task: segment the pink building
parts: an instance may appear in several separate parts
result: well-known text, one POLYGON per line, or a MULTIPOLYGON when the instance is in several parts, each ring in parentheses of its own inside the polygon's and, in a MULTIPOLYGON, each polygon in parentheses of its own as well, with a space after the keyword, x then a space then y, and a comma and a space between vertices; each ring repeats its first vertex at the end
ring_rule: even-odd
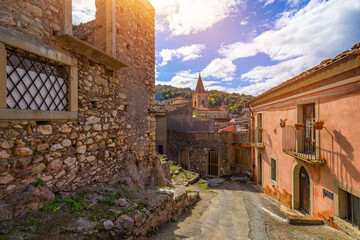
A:
POLYGON ((338 55, 333 59, 325 60, 319 65, 275 87, 255 98, 249 104, 252 114, 253 141, 251 159, 256 183, 262 186, 263 191, 291 208, 298 209, 307 214, 323 216, 340 224, 349 225, 348 221, 358 227, 360 217, 360 127, 355 125, 360 119, 360 42, 350 50, 338 55), (320 131, 321 126, 323 120, 323 127, 320 131))

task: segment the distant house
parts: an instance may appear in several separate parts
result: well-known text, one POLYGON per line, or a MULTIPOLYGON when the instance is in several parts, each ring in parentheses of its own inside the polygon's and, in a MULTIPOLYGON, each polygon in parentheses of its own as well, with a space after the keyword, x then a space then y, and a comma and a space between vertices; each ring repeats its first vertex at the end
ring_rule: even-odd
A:
POLYGON ((194 93, 193 94, 193 102, 194 114, 197 115, 206 115, 207 118, 214 119, 217 121, 228 121, 230 120, 229 107, 224 105, 224 103, 222 106, 218 108, 209 108, 208 105, 208 93, 205 89, 202 80, 200 73, 199 76, 196 88, 194 93))
POLYGON ((174 105, 181 105, 189 103, 189 100, 181 96, 179 96, 171 100, 171 103, 174 105))
POLYGON ((333 219, 340 225, 347 225, 346 221, 360 227, 359 215, 360 193, 360 128, 356 125, 360 118, 360 42, 349 51, 344 52, 333 59, 325 60, 319 65, 273 88, 250 101, 249 106, 252 111, 253 142, 251 153, 251 159, 256 182, 261 186, 264 192, 292 208, 299 209, 308 215, 318 215, 333 219), (280 118, 285 120, 286 125, 280 126, 280 118), (325 124, 320 131, 320 124, 325 124))

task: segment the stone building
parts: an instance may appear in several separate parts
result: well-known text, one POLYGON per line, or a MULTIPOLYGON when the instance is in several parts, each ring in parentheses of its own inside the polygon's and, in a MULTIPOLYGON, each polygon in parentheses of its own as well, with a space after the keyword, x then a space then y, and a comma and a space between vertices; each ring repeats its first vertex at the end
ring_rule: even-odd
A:
POLYGON ((235 133, 225 132, 217 133, 215 127, 215 121, 211 119, 194 118, 192 115, 193 109, 189 104, 174 111, 167 112, 167 155, 169 159, 176 162, 184 168, 193 171, 197 172, 204 176, 223 176, 242 173, 246 173, 249 169, 250 150, 249 146, 250 140, 250 136, 248 131, 235 133))
POLYGON ((189 100, 183 97, 179 96, 171 100, 171 104, 174 105, 185 105, 189 103, 189 100))
POLYGON ((205 118, 215 119, 215 121, 223 122, 225 120, 227 123, 230 119, 229 108, 223 104, 221 107, 217 108, 209 108, 208 105, 208 99, 209 93, 205 90, 200 73, 199 76, 195 91, 194 91, 192 99, 193 99, 193 102, 192 102, 194 110, 194 114, 199 115, 203 115, 207 117, 205 118))
POLYGON ((155 94, 155 34, 154 9, 147 0, 96 0, 96 20, 73 28, 71 0, 49 0, 45 1, 27 0, 18 1, 2 0, 0 6, 0 219, 5 219, 25 213, 28 209, 35 209, 42 206, 29 203, 17 209, 11 198, 11 193, 25 191, 27 187, 41 178, 51 192, 68 191, 96 182, 114 183, 120 181, 132 187, 143 187, 147 184, 162 184, 164 180, 155 151, 155 121, 153 109, 155 94))
POLYGON ((354 224, 357 230, 360 224, 359 218, 360 186, 360 152, 359 148, 360 134, 359 128, 353 125, 360 119, 359 103, 360 99, 360 42, 351 49, 340 54, 333 59, 325 60, 319 65, 273 88, 250 101, 249 106, 252 112, 252 128, 255 129, 252 150, 252 165, 256 181, 262 188, 265 193, 295 209, 299 209, 307 214, 321 216, 330 221, 335 220, 337 224, 346 229, 350 229, 349 225, 354 224))

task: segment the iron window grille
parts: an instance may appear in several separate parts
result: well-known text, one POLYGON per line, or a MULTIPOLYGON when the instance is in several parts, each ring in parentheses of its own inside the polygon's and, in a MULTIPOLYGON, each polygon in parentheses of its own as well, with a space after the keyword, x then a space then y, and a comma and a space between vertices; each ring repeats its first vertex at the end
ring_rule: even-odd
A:
POLYGON ((7 94, 6 103, 8 109, 34 110, 51 111, 68 111, 69 105, 69 87, 68 85, 69 75, 66 69, 66 65, 48 59, 13 47, 6 47, 7 53, 7 85, 7 94))

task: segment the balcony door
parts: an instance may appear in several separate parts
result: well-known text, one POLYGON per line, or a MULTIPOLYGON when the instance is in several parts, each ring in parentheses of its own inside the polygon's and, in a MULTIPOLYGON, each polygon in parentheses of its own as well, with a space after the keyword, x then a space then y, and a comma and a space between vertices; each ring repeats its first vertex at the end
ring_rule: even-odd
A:
POLYGON ((312 155, 315 155, 315 138, 316 140, 314 124, 315 120, 315 103, 310 103, 312 104, 307 104, 303 105, 303 121, 304 127, 302 131, 302 149, 301 153, 312 155))

